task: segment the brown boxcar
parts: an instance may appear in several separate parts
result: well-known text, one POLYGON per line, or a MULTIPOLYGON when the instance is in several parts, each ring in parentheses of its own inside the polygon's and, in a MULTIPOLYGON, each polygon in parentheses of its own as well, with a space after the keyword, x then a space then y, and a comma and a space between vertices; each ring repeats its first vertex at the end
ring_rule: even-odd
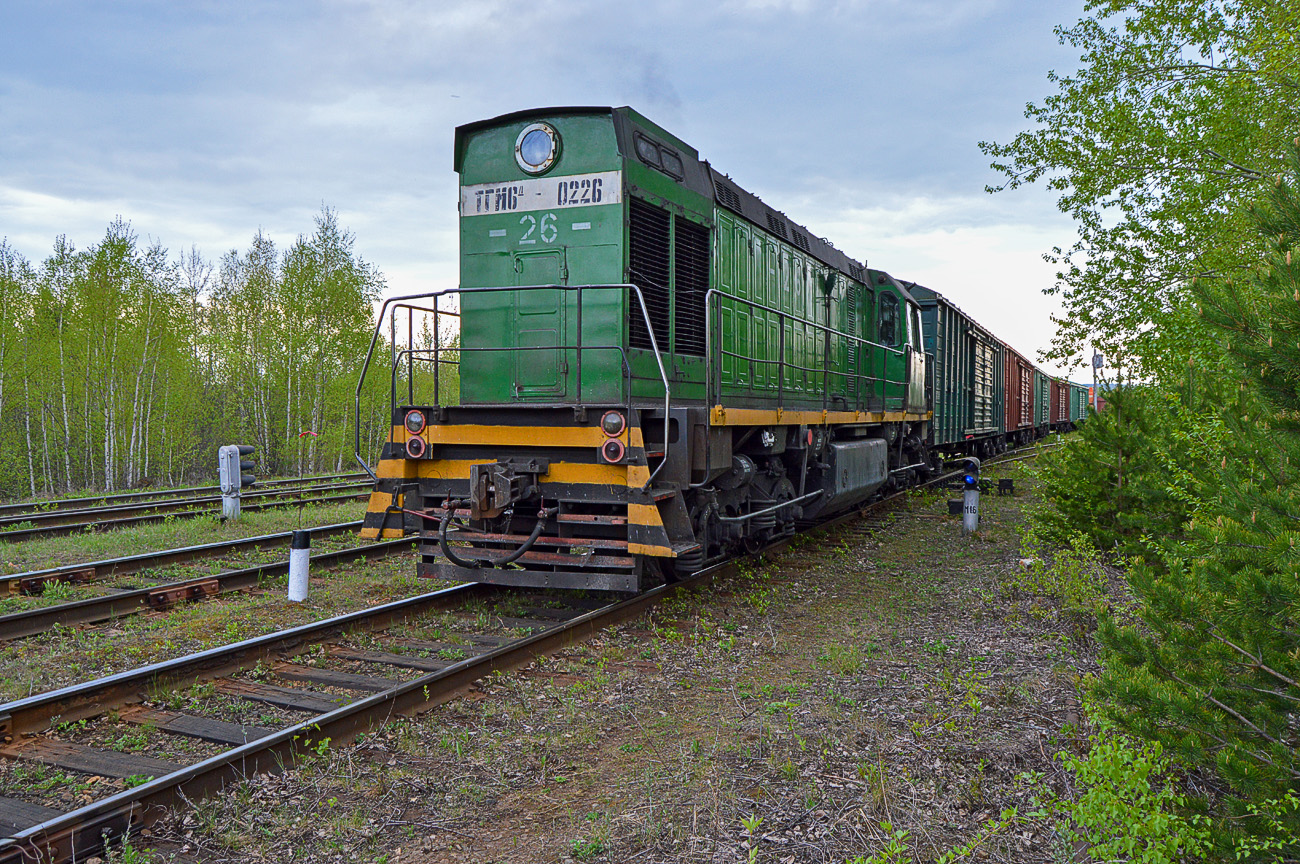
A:
POLYGON ((1031 363, 1008 344, 1003 342, 1005 363, 1004 377, 1005 395, 1005 429, 1008 440, 1012 445, 1020 445, 1034 439, 1034 369, 1031 363))
POLYGON ((1069 383, 1061 379, 1050 378, 1050 396, 1051 400, 1050 419, 1050 427, 1056 431, 1063 431, 1070 426, 1069 395, 1069 383))

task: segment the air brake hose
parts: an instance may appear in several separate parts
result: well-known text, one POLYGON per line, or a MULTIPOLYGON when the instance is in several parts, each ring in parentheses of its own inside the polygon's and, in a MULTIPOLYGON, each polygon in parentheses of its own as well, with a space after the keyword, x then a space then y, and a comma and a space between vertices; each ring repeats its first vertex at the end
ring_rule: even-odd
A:
POLYGON ((455 511, 463 502, 459 501, 449 501, 439 525, 438 537, 440 550, 444 556, 455 565, 469 569, 478 569, 485 566, 498 567, 513 563, 530 550, 542 533, 546 518, 558 512, 558 508, 544 509, 539 510, 537 522, 530 536, 513 552, 501 559, 463 559, 453 552, 447 538, 447 531, 455 511))

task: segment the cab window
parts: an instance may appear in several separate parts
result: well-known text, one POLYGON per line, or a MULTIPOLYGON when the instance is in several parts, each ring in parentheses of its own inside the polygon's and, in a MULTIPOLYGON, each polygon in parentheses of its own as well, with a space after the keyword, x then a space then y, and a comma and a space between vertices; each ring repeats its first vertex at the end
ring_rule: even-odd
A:
POLYGON ((899 302, 897 296, 889 292, 884 292, 880 295, 878 321, 878 340, 880 344, 887 346, 896 346, 900 341, 899 302))

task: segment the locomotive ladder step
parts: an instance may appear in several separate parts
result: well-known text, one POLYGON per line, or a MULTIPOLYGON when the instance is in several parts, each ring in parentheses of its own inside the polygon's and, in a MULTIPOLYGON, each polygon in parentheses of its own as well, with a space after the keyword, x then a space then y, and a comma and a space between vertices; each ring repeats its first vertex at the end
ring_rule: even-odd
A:
POLYGON ((667 488, 651 489, 651 496, 656 503, 665 500, 672 499, 678 494, 678 490, 667 488))
POLYGON ((562 523, 581 523, 622 526, 628 524, 627 516, 618 516, 593 514, 561 513, 555 518, 562 523))
MULTIPOLYGON (((566 567, 632 569, 636 568, 636 559, 628 556, 604 555, 578 555, 544 552, 528 551, 515 561, 520 564, 531 563, 566 567)), ((491 560, 500 558, 503 549, 485 549, 469 547, 456 547, 455 554, 462 559, 477 560, 491 560)), ((421 546, 421 553, 426 556, 441 556, 439 546, 421 546)))
POLYGON ((639 578, 634 569, 606 570, 581 568, 561 569, 479 569, 463 568, 441 560, 421 564, 420 574, 427 577, 444 578, 461 581, 477 581, 500 585, 536 586, 607 591, 639 591, 639 578))
MULTIPOLYGON (((624 540, 589 537, 558 537, 542 535, 536 540, 535 544, 558 546, 585 546, 614 549, 627 549, 628 542, 624 540)), ((484 542, 509 543, 517 546, 528 539, 528 535, 504 534, 493 534, 460 529, 450 535, 452 539, 460 539, 484 542)))

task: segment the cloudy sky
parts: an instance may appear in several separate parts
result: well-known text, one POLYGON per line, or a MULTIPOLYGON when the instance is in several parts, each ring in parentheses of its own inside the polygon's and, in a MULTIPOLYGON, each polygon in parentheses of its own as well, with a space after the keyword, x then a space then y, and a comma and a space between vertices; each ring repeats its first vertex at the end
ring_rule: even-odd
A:
POLYGON ((5 0, 0 31, 0 237, 37 264, 62 233, 80 247, 97 242, 116 215, 175 252, 195 246, 211 259, 247 243, 258 228, 283 245, 305 232, 324 203, 356 234, 359 253, 383 271, 393 294, 452 286, 456 280, 456 178, 451 165, 454 126, 514 110, 545 105, 631 105, 682 138, 736 181, 858 259, 940 291, 1030 356, 1049 341, 1054 301, 1040 293, 1054 278, 1041 253, 1074 240, 1074 230, 1042 188, 988 196, 983 187, 998 180, 976 142, 1008 139, 1024 128, 1023 106, 1048 94, 1047 70, 1069 71, 1077 57, 1057 44, 1051 27, 1078 20, 1083 0, 637 0, 469 0, 323 0, 319 2, 249 2, 5 0))

